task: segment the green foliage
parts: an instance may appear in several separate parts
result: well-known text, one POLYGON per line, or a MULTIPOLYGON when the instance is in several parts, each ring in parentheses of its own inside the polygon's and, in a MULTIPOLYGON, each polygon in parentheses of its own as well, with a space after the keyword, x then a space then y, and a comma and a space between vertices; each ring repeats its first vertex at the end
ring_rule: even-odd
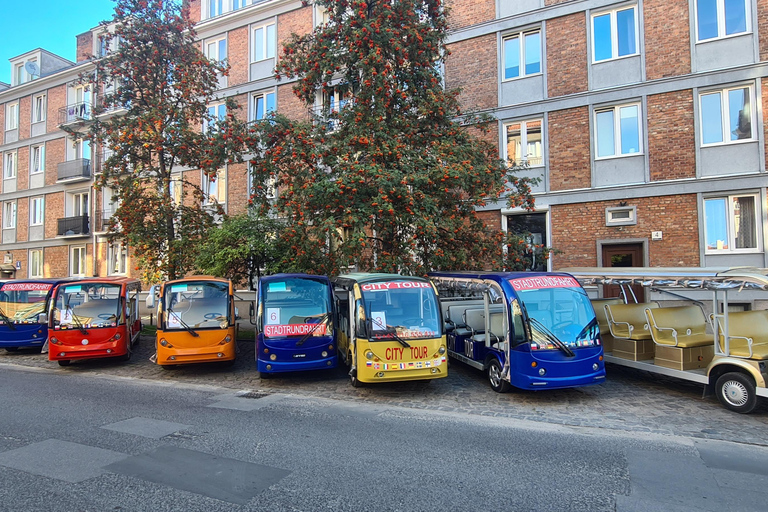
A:
POLYGON ((365 270, 422 274, 431 269, 484 268, 501 257, 500 232, 487 228, 476 214, 476 208, 501 199, 511 206, 533 207, 528 180, 515 178, 498 158, 495 146, 482 139, 486 118, 474 118, 462 112, 457 99, 458 91, 444 91, 440 74, 447 28, 444 6, 440 0, 401 0, 393 3, 374 0, 318 0, 313 3, 329 9, 330 22, 307 35, 295 35, 285 46, 277 68, 278 77, 295 78, 294 92, 310 109, 319 95, 324 107, 313 112, 313 121, 290 120, 278 114, 257 126, 245 143, 256 156, 252 160, 256 187, 253 201, 265 210, 272 209, 292 227, 282 233, 281 241, 289 248, 282 263, 292 269, 332 274, 353 266, 365 270), (279 195, 272 201, 259 185, 276 179, 279 195), (463 117, 471 129, 454 121, 463 117))
POLYGON ((199 246, 196 261, 196 267, 200 272, 230 279, 236 284, 248 286, 264 272, 271 273, 276 271, 275 265, 278 260, 281 249, 277 241, 278 234, 282 229, 282 223, 274 219, 253 212, 225 218, 219 229, 212 230, 199 246))
POLYGON ((102 24, 106 30, 103 43, 111 49, 108 54, 94 61, 95 70, 80 78, 82 82, 93 84, 99 100, 94 109, 94 120, 86 125, 68 129, 73 136, 89 139, 97 147, 110 150, 100 163, 97 187, 110 187, 117 208, 109 227, 111 238, 129 245, 145 280, 152 282, 184 275, 194 263, 195 246, 214 224, 215 215, 223 213, 218 203, 204 205, 206 191, 201 188, 198 171, 185 174, 184 169, 200 169, 214 181, 217 171, 238 154, 236 139, 231 138, 234 104, 228 104, 228 119, 221 124, 208 116, 207 105, 214 97, 220 75, 228 73, 226 66, 209 60, 200 51, 193 24, 178 2, 163 0, 117 0, 113 19, 102 24), (200 130, 205 122, 217 129, 200 130))

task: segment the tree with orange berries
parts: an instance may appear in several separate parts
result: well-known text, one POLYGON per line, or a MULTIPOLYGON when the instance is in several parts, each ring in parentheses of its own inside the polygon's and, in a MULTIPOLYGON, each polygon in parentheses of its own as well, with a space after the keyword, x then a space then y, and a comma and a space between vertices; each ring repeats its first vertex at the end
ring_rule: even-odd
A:
POLYGON ((194 267, 195 246, 223 212, 216 201, 210 199, 202 182, 215 182, 218 170, 238 157, 239 150, 230 134, 236 129, 235 104, 227 104, 226 116, 210 116, 207 105, 215 96, 220 76, 228 71, 226 64, 205 58, 185 7, 172 0, 117 0, 113 19, 102 23, 104 30, 99 46, 109 50, 95 58, 93 71, 81 77, 81 81, 92 84, 98 94, 92 121, 79 129, 68 128, 71 134, 91 141, 100 151, 101 163, 96 186, 111 188, 116 209, 109 226, 111 240, 125 243, 131 250, 145 279, 151 282, 183 276, 194 267))
POLYGON ((528 180, 515 178, 499 158, 495 147, 477 136, 490 120, 461 112, 457 91, 444 91, 441 73, 447 29, 445 6, 441 0, 314 0, 314 4, 327 10, 327 21, 309 34, 295 35, 283 48, 277 68, 278 78, 295 79, 293 91, 312 114, 309 122, 276 115, 255 127, 247 144, 255 156, 251 161, 255 178, 253 202, 289 221, 289 228, 280 234, 287 248, 283 264, 287 270, 308 270, 331 274, 353 267, 363 270, 422 274, 432 269, 482 268, 500 263, 503 243, 499 231, 486 227, 476 214, 477 208, 501 199, 511 206, 533 206, 528 180), (267 193, 266 183, 277 183, 277 198, 267 193))

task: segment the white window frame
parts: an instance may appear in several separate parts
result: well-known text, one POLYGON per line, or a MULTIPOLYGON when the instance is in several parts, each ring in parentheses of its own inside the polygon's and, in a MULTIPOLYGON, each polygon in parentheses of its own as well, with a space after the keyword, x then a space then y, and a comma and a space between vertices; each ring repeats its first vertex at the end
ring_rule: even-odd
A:
POLYGON ((13 103, 9 103, 6 108, 6 118, 5 127, 6 131, 14 130, 18 129, 19 123, 19 105, 18 101, 13 103))
POLYGON ((4 158, 3 160, 4 164, 3 177, 5 179, 15 179, 17 176, 18 160, 16 151, 12 151, 4 154, 4 158))
POLYGON ((228 56, 228 44, 227 35, 210 39, 205 41, 204 46, 204 52, 207 58, 216 62, 222 62, 227 60, 228 56), (223 58, 220 54, 222 40, 224 43, 224 49, 227 54, 223 58))
POLYGON ((275 90, 269 91, 264 91, 257 93, 251 95, 251 99, 250 104, 251 111, 250 115, 251 117, 251 121, 258 121, 265 118, 256 118, 257 112, 256 103, 258 98, 262 98, 264 102, 264 116, 266 117, 269 113, 277 110, 277 96, 275 90), (267 100, 269 96, 273 96, 274 100, 273 104, 274 106, 273 110, 268 110, 268 104, 267 100))
POLYGON ((31 149, 30 174, 32 175, 36 174, 43 173, 45 169, 45 144, 39 144, 41 145, 32 146, 31 149))
POLYGON ((710 89, 699 91, 698 96, 699 122, 699 139, 700 147, 709 147, 736 144, 754 142, 756 139, 755 107, 756 101, 753 84, 742 84, 740 85, 717 89, 710 89), (734 90, 744 89, 748 89, 750 106, 750 125, 752 133, 750 138, 731 140, 729 136, 731 132, 729 109, 729 97, 728 92, 734 90), (704 143, 704 112, 701 101, 704 96, 710 95, 720 93, 720 119, 722 131, 722 141, 716 142, 704 143))
POLYGON ((743 0, 745 7, 745 31, 731 34, 725 34, 725 0, 716 0, 717 18, 717 36, 705 39, 701 39, 699 33, 698 13, 699 7, 699 0, 694 0, 694 23, 695 27, 696 43, 704 43, 728 38, 741 36, 752 32, 752 0, 743 0))
POLYGON ((128 262, 127 249, 122 243, 108 244, 108 275, 126 275, 128 262))
POLYGON ((76 192, 68 194, 67 198, 69 202, 68 206, 70 208, 66 217, 77 217, 90 215, 90 196, 89 192, 76 192))
MULTIPOLYGON (((226 118, 227 113, 226 106, 226 102, 218 102, 212 103, 207 106, 207 111, 208 115, 211 115, 211 109, 213 109, 214 123, 219 120, 222 120, 222 111, 223 113, 223 118, 226 118)), ((207 133, 210 128, 209 124, 210 120, 206 119, 203 124, 203 133, 207 133)))
POLYGON ((599 160, 639 156, 644 154, 643 110, 640 101, 618 105, 594 108, 593 113, 594 150, 595 160, 599 160), (620 113, 621 109, 628 107, 637 107, 638 152, 629 153, 621 153, 621 120, 620 113), (613 119, 614 153, 610 155, 598 156, 598 124, 597 117, 599 113, 611 110, 614 112, 613 119))
POLYGON ((704 244, 705 254, 727 254, 750 253, 758 253, 763 251, 762 244, 762 234, 760 229, 761 221, 763 215, 761 197, 759 193, 737 193, 725 195, 713 195, 703 197, 702 206, 704 237, 704 244), (735 248, 736 243, 735 234, 735 223, 734 198, 752 197, 754 202, 755 212, 755 232, 754 232, 756 247, 752 248, 735 248), (716 199, 725 199, 727 203, 726 206, 726 231, 728 239, 729 249, 709 249, 707 245, 707 237, 706 232, 707 228, 706 201, 716 199))
POLYGON ((514 33, 506 34, 502 37, 502 68, 501 73, 502 77, 502 81, 509 81, 543 74, 543 45, 542 32, 541 28, 536 28, 514 33), (539 71, 528 74, 525 69, 526 44, 525 36, 536 33, 539 35, 539 71), (511 40, 516 38, 519 39, 519 75, 507 78, 505 75, 506 71, 506 41, 511 40))
POLYGON ((82 245, 78 245, 76 246, 70 246, 69 255, 70 253, 70 276, 75 277, 85 277, 87 270, 87 265, 86 246, 82 245), (76 261, 75 253, 80 253, 77 259, 79 264, 77 269, 75 265, 76 261))
POLYGON ((273 21, 270 22, 252 26, 250 31, 251 37, 251 63, 261 62, 267 60, 276 58, 277 48, 277 38, 276 23, 273 21), (261 42, 263 49, 264 56, 258 56, 256 44, 257 40, 256 32, 262 28, 261 42), (272 27, 273 35, 273 39, 271 47, 272 55, 269 55, 269 41, 268 39, 269 27, 272 27))
POLYGON ((24 68, 24 63, 20 62, 13 65, 12 85, 17 86, 25 83, 25 76, 26 74, 24 68))
POLYGON ((32 118, 31 123, 33 124, 42 122, 46 121, 47 98, 45 94, 41 94, 33 97, 32 104, 32 118))
POLYGON ((29 251, 29 278, 42 278, 44 274, 44 254, 43 249, 33 249, 29 251), (35 257, 37 254, 37 262, 35 257))
POLYGON ((30 199, 30 217, 29 226, 39 226, 44 225, 45 215, 45 201, 44 196, 38 196, 30 199))
POLYGON ((15 229, 16 227, 17 206, 16 201, 8 201, 3 203, 3 229, 15 229))
POLYGON ((637 225, 637 206, 621 206, 619 207, 608 207, 605 212, 606 218, 606 226, 612 226, 637 225))
POLYGON ((201 179, 203 195, 203 205, 215 205, 213 204, 225 205, 227 201, 227 171, 226 167, 218 170, 216 176, 215 181, 211 181, 209 176, 202 172, 202 181, 201 179), (212 186, 216 186, 216 193, 213 195, 209 193, 212 186))
POLYGON ((592 63, 602 63, 634 56, 639 55, 640 51, 638 10, 638 6, 636 5, 626 5, 609 10, 604 10, 597 12, 591 13, 590 18, 591 52, 592 63), (619 43, 617 31, 617 13, 626 10, 634 10, 634 17, 635 52, 627 55, 618 55, 619 48, 618 47, 619 43), (595 18, 606 15, 610 15, 611 41, 611 57, 606 59, 596 60, 596 42, 594 30, 594 22, 595 18))
POLYGON ((519 121, 511 121, 504 124, 504 158, 509 164, 513 163, 509 160, 508 149, 508 130, 515 125, 520 125, 521 150, 528 147, 528 123, 539 122, 541 131, 541 163, 530 164, 529 159, 530 154, 526 153, 520 160, 515 162, 518 164, 528 163, 529 167, 545 167, 544 122, 543 118, 531 118, 519 121))

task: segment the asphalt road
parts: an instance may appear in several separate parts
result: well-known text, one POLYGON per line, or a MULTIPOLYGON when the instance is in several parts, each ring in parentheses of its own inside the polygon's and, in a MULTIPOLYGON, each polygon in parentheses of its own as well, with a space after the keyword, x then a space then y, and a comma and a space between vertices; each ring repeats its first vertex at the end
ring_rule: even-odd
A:
POLYGON ((43 511, 181 510, 185 511, 252 510, 286 511, 361 510, 410 510, 621 511, 763 511, 768 497, 768 448, 742 443, 593 426, 578 426, 500 416, 393 405, 385 401, 339 399, 264 389, 238 391, 205 383, 116 376, 102 370, 73 372, 47 367, 36 368, 5 364, 0 370, 0 510, 43 511))

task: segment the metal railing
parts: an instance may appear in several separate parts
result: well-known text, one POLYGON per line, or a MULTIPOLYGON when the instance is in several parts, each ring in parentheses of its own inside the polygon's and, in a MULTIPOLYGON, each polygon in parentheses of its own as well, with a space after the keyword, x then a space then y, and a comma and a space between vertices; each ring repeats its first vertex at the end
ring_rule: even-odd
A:
POLYGON ((90 233, 89 226, 89 215, 83 215, 81 216, 67 217, 58 219, 57 231, 57 235, 61 236, 86 235, 90 233))
POLYGON ((57 180, 64 180, 78 178, 91 178, 91 170, 90 159, 85 159, 81 158, 81 159, 72 160, 59 163, 57 167, 57 180))
POLYGON ((90 102, 80 102, 72 104, 59 108, 59 125, 63 125, 74 122, 89 120, 92 118, 92 106, 90 102))

